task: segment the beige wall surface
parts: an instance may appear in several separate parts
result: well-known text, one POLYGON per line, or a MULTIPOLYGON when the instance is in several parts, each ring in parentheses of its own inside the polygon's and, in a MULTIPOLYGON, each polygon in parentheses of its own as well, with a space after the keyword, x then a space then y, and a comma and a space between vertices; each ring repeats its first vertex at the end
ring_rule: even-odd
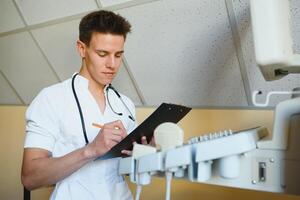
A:
MULTIPOLYGON (((25 125, 24 118, 26 107, 16 106, 0 106, 0 134, 1 138, 0 143, 0 199, 11 200, 23 198, 23 190, 20 181, 20 173, 22 157, 25 125)), ((185 132, 185 140, 193 136, 226 129, 239 130, 259 126, 266 126, 271 131, 272 127, 273 111, 252 110, 193 109, 179 124, 185 132)), ((296 196, 248 190, 237 189, 196 183, 180 180, 174 180, 172 183, 172 200, 178 200, 185 199, 191 200, 195 199, 216 200, 220 199, 225 200, 241 199, 245 200, 262 199, 269 199, 300 200, 300 196, 296 196)), ((144 187, 141 197, 141 200, 164 199, 165 191, 165 180, 160 178, 154 178, 149 186, 144 187)), ((32 194, 32 200, 39 200, 48 199, 51 188, 35 190, 32 194)), ((138 108, 137 113, 137 118, 139 123, 153 112, 153 108, 138 108)), ((135 191, 135 185, 130 184, 133 194, 135 191)))

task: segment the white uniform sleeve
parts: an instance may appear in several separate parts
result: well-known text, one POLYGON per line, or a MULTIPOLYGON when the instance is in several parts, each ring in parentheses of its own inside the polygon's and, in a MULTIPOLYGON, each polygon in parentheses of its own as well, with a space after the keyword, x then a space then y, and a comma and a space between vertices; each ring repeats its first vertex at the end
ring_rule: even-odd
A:
POLYGON ((27 110, 26 115, 26 134, 24 148, 41 148, 52 152, 58 134, 60 129, 58 117, 55 113, 55 109, 53 103, 51 104, 50 100, 47 96, 47 92, 44 88, 39 94, 33 101, 27 110))

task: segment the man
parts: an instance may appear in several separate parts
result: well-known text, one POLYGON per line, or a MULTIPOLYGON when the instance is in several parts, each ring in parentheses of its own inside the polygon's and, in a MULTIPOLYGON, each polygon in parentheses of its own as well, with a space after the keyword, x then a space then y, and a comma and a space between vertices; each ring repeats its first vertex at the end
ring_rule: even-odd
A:
POLYGON ((123 139, 136 125, 134 117, 135 113, 134 105, 129 98, 123 95, 118 95, 109 85, 117 74, 122 61, 126 36, 130 31, 132 25, 122 17, 109 11, 96 11, 85 16, 81 21, 79 27, 79 39, 77 43, 77 48, 82 60, 80 72, 64 82, 43 89, 33 101, 26 112, 26 118, 27 122, 22 171, 22 183, 29 190, 45 186, 56 185, 50 199, 60 200, 75 199, 132 199, 132 196, 123 178, 117 174, 118 159, 113 159, 101 161, 95 159, 104 154, 123 139), (103 125, 101 128, 93 126, 93 122, 103 125))

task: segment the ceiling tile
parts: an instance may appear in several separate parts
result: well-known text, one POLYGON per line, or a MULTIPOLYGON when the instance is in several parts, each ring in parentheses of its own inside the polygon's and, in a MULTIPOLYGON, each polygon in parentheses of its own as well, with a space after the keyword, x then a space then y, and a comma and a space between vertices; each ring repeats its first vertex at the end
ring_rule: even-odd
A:
POLYGON ((125 54, 130 68, 143 94, 148 105, 158 105, 162 102, 170 102, 194 106, 246 106, 247 103, 234 45, 230 26, 224 1, 221 4, 219 0, 200 1, 196 0, 175 1, 171 0, 165 0, 119 10, 119 13, 127 18, 132 25, 133 33, 128 36, 125 54))
POLYGON ((76 42, 78 39, 78 28, 79 20, 76 20, 68 22, 59 24, 39 29, 33 30, 32 33, 36 39, 51 64, 59 76, 60 80, 64 80, 69 78, 74 72, 79 71, 81 60, 76 48, 76 42), (48 34, 51 33, 51 35, 48 34))
POLYGON ((113 0, 115 1, 107 0, 98 0, 101 4, 103 7, 111 6, 125 3, 132 2, 135 0, 113 0))
POLYGON ((0 38, 0 52, 1 68, 2 72, 6 75, 6 77, 17 92, 25 102, 27 105, 34 98, 41 89, 58 81, 51 69, 31 37, 26 31, 21 33, 15 34, 0 38))
POLYGON ((13 3, 13 1, 7 0, 3 0, 5 1, 0 1, 0 32, 4 32, 12 30, 19 28, 21 28, 25 26, 20 16, 19 15, 17 10, 13 3))
POLYGON ((40 1, 32 0, 16 0, 17 3, 28 24, 35 24, 51 20, 60 18, 77 14, 97 9, 97 5, 95 0, 62 0, 64 1, 58 0, 44 0, 40 1))
POLYGON ((6 80, 2 75, 0 72, 0 104, 11 104, 15 105, 18 104, 22 104, 22 103, 7 81, 6 80))
POLYGON ((158 1, 156 0, 112 0, 114 1, 110 0, 98 0, 100 3, 102 7, 106 7, 122 5, 126 5, 130 6, 146 3, 154 1, 158 1))

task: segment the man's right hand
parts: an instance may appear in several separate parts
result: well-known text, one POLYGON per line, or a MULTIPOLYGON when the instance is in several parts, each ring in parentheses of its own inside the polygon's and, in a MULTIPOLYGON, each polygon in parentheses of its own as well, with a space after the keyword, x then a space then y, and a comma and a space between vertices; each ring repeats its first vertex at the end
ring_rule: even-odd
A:
POLYGON ((87 147, 90 155, 89 156, 96 158, 102 155, 103 155, 127 136, 127 133, 122 122, 118 120, 103 125, 103 126, 96 137, 95 138, 87 147))
POLYGON ((115 121, 110 123, 105 124, 93 141, 85 147, 75 150, 61 157, 52 158, 51 152, 43 149, 35 148, 25 148, 24 150, 22 170, 22 182, 25 187, 30 190, 44 186, 47 186, 55 184, 59 181, 68 176, 80 168, 87 163, 102 155, 108 151, 125 137, 127 136, 126 131, 121 121, 115 121))

